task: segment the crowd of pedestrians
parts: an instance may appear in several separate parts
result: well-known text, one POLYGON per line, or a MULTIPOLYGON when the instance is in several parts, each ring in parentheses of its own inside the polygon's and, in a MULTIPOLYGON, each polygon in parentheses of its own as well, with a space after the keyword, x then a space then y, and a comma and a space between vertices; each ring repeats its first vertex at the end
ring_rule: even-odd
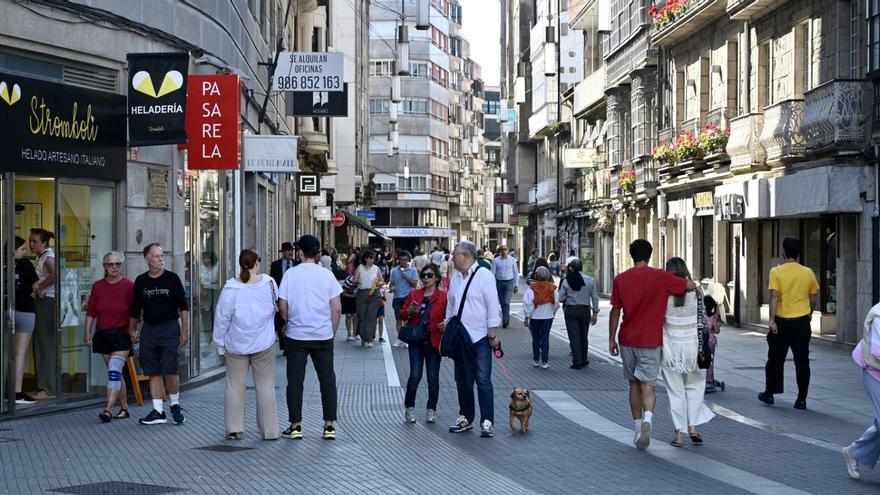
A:
MULTIPOLYGON (((404 421, 416 423, 416 396, 423 376, 427 376, 426 422, 436 423, 441 355, 453 358, 459 415, 448 431, 463 434, 478 425, 482 437, 494 436, 493 351, 500 351, 499 330, 509 326, 511 298, 521 280, 517 259, 501 244, 494 253, 464 240, 451 251, 435 248, 432 252, 355 249, 343 256, 322 247, 318 238, 306 234, 294 244, 285 242, 266 276, 258 253, 246 248, 238 255, 239 273, 223 285, 213 325, 213 338, 226 368, 225 428, 228 441, 244 437, 247 375, 252 372, 256 391, 257 432, 263 440, 303 438, 303 391, 307 362, 311 360, 319 380, 323 418, 322 438, 336 439, 337 395, 334 356, 335 335, 344 314, 348 340, 358 339, 365 348, 373 347, 387 282, 396 327, 394 346, 407 346, 409 370, 404 401, 404 421), (275 363, 279 345, 286 355, 288 427, 280 431, 275 393, 275 363)), ((704 393, 714 391, 713 363, 715 334, 720 331, 724 300, 702 292, 682 258, 671 257, 660 270, 649 266, 654 250, 649 242, 637 239, 628 248, 634 266, 614 277, 609 318, 609 353, 622 359, 634 432, 633 445, 646 450, 652 439, 658 379, 662 376, 674 428, 670 443, 674 447, 705 442, 699 428, 715 416, 704 402, 704 393)), ((88 302, 83 340, 108 365, 107 398, 99 417, 103 423, 131 416, 122 373, 136 345, 140 366, 149 379, 152 408, 139 422, 146 425, 166 423, 165 394, 173 424, 185 423, 179 392, 178 351, 188 340, 189 309, 180 277, 166 268, 163 247, 153 242, 142 249, 147 270, 132 281, 123 276, 124 255, 111 251, 103 257, 104 277, 94 283, 88 302)), ((588 366, 589 329, 599 321, 599 297, 595 280, 583 273, 583 264, 572 251, 560 268, 533 252, 525 266, 527 287, 522 297, 524 324, 532 336, 531 364, 544 369, 550 368, 550 330, 557 311, 562 306, 573 370, 588 366)), ((794 356, 798 394, 794 407, 805 410, 810 376, 809 362, 810 322, 819 288, 812 270, 799 264, 800 241, 787 238, 782 243, 785 261, 768 274, 771 299, 765 388, 757 399, 773 405, 773 396, 783 392, 783 365, 790 348, 794 356)), ((38 258, 36 267, 25 259, 25 240, 16 236, 16 329, 14 382, 17 402, 30 403, 35 399, 20 390, 25 353, 33 332, 39 332, 41 311, 54 311, 50 232, 34 230, 28 245, 38 258)), ((877 304, 865 318, 863 338, 851 357, 862 370, 864 387, 875 410, 875 420, 862 436, 843 450, 847 471, 857 480, 860 466, 874 467, 880 457, 880 308, 877 304)))

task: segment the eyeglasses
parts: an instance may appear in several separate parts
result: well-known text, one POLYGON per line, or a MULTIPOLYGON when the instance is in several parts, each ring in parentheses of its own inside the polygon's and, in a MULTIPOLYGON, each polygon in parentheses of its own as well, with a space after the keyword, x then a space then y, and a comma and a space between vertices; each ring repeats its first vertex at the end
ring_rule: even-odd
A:
POLYGON ((425 279, 432 279, 434 276, 435 275, 431 272, 420 273, 420 278, 425 279))
POLYGON ((260 262, 262 262, 261 257, 258 257, 257 261, 260 262))
POLYGON ((120 262, 108 262, 103 264, 105 265, 103 266, 114 267, 119 267, 123 264, 120 262))

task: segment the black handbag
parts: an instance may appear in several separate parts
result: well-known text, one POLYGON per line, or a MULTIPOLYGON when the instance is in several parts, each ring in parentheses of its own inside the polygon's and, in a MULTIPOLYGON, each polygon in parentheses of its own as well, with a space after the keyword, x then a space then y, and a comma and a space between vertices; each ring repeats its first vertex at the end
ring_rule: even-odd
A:
POLYGON ((468 290, 473 279, 480 267, 478 267, 471 275, 462 294, 458 313, 447 321, 445 328, 441 336, 440 347, 439 353, 443 357, 449 357, 456 359, 459 355, 465 341, 463 339, 471 340, 466 329, 461 321, 461 318, 468 290))
POLYGON ((421 311, 420 320, 418 324, 407 324, 403 326, 398 334, 398 339, 408 344, 418 345, 426 343, 429 339, 430 333, 430 313, 431 303, 422 306, 421 311))

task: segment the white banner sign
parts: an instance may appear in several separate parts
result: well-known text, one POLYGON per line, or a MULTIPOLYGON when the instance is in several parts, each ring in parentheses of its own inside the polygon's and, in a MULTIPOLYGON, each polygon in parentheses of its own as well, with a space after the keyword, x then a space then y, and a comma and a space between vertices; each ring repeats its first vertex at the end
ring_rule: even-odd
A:
POLYGON ((563 164, 564 168, 594 168, 597 166, 599 158, 595 148, 567 148, 563 150, 563 164))
POLYGON ((292 173, 299 172, 298 155, 298 137, 281 135, 257 135, 245 134, 244 139, 244 151, 243 168, 244 172, 292 173))
POLYGON ((457 236, 457 231, 449 229, 418 227, 409 227, 383 228, 376 228, 376 230, 389 237, 420 237, 443 238, 449 238, 457 236))
POLYGON ((273 87, 276 91, 299 92, 303 91, 314 92, 338 92, 344 90, 344 61, 342 52, 281 52, 278 58, 278 63, 273 78, 273 87))
POLYGON ((329 221, 331 218, 331 213, 332 207, 322 206, 314 208, 314 216, 316 220, 321 221, 329 221))

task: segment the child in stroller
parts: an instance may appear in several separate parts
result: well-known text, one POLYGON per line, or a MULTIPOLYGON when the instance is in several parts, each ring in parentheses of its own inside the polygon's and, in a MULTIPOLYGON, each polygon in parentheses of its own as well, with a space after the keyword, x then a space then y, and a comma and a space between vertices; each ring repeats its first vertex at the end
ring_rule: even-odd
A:
POLYGON ((705 393, 713 393, 719 388, 724 392, 725 386, 724 382, 715 380, 714 375, 714 360, 717 341, 717 334, 720 333, 720 316, 718 313, 717 301, 711 296, 707 294, 704 298, 704 305, 708 319, 707 326, 709 333, 708 345, 710 351, 711 361, 709 366, 706 371, 706 380, 705 393))

